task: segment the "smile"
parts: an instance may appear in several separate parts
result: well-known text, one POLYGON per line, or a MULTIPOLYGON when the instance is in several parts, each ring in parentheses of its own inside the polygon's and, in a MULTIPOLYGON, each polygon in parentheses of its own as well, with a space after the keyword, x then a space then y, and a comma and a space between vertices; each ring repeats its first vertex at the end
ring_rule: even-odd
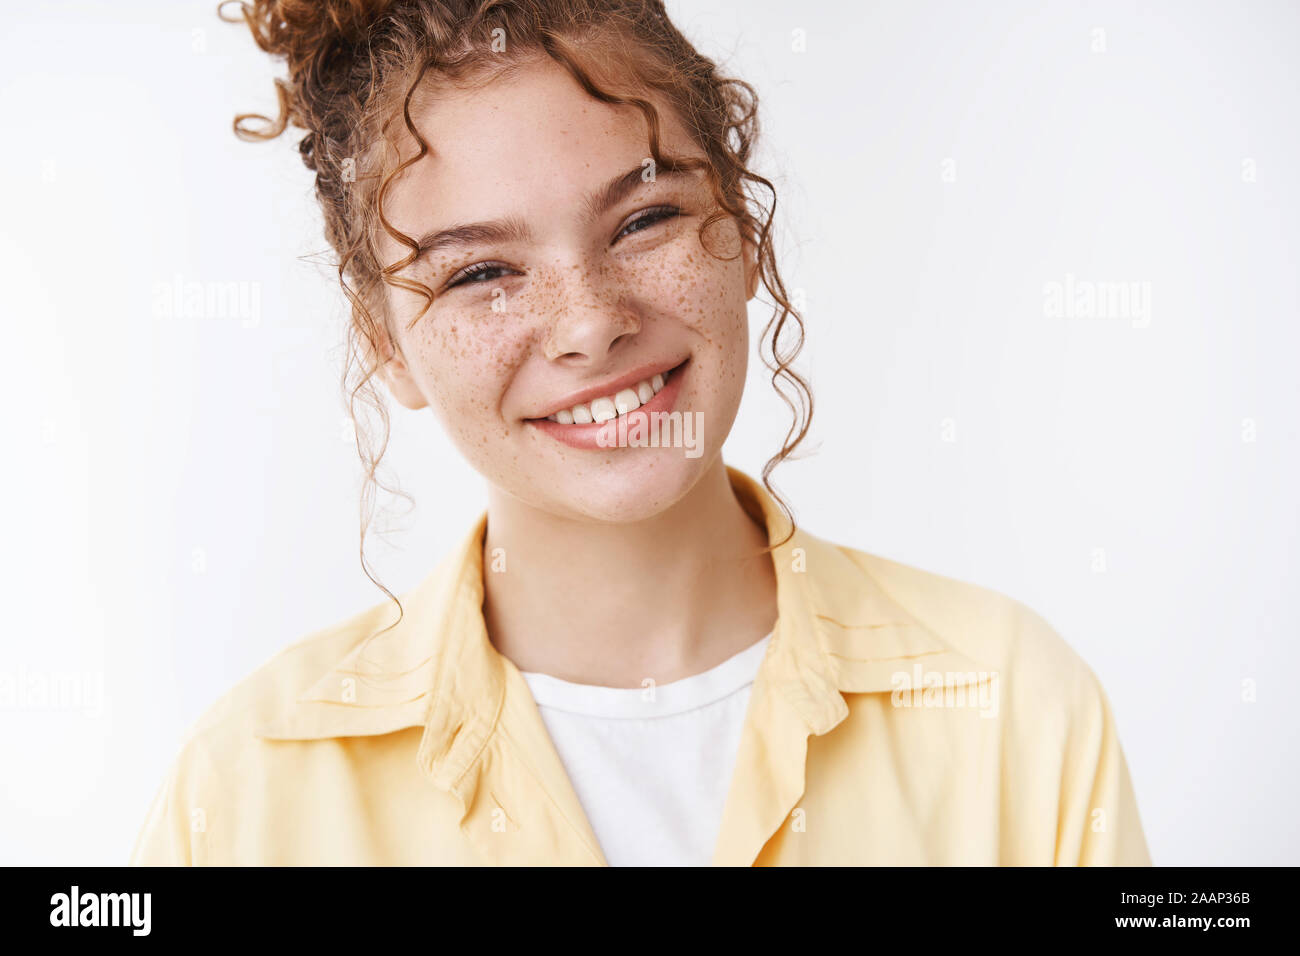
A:
POLYGON ((639 381, 635 386, 623 389, 612 395, 597 398, 588 403, 580 403, 547 416, 547 420, 566 425, 600 424, 632 411, 650 402, 664 387, 673 370, 639 381))
POLYGON ((607 395, 601 396, 560 409, 543 418, 526 419, 528 424, 571 447, 587 449, 604 449, 610 447, 600 442, 601 432, 616 428, 631 413, 640 411, 645 414, 671 411, 681 390, 684 374, 689 363, 689 359, 672 368, 649 376, 607 395))

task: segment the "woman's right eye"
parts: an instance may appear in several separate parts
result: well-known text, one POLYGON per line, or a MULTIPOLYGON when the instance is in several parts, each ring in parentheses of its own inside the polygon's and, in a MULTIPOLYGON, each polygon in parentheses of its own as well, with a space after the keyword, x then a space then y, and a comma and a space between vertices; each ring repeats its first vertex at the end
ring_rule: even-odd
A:
MULTIPOLYGON (((484 277, 491 273, 504 272, 509 268, 498 263, 483 262, 475 264, 455 274, 447 284, 447 289, 472 284, 482 284, 487 281, 484 277)), ((500 278, 500 276, 492 276, 492 278, 500 278)))

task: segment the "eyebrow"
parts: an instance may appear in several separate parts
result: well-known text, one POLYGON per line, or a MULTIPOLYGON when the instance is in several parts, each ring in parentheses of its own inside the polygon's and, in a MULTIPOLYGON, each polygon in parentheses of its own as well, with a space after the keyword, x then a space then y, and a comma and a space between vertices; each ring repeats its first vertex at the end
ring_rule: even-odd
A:
MULTIPOLYGON (((524 221, 513 215, 502 219, 458 225, 427 233, 417 241, 417 260, 432 252, 449 248, 484 243, 517 241, 524 242, 532 238, 531 229, 524 221)), ((644 167, 639 165, 615 177, 589 195, 583 203, 584 217, 587 222, 594 221, 641 186, 644 167)), ((685 169, 656 171, 656 181, 665 178, 694 178, 693 172, 685 169)))

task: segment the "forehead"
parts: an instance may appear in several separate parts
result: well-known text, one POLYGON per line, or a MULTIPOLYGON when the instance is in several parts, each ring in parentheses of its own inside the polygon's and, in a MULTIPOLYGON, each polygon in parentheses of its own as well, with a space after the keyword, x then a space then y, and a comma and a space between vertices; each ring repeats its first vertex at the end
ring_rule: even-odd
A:
MULTIPOLYGON (((519 66, 516 70, 465 89, 443 85, 431 89, 418 106, 413 101, 411 118, 429 145, 430 153, 401 173, 385 200, 385 212, 394 224, 408 234, 436 223, 447 224, 516 215, 529 219, 572 211, 594 186, 643 162, 649 155, 648 126, 636 107, 607 105, 587 95, 561 65, 546 57, 519 66)), ((652 97, 660 118, 661 149, 671 155, 704 156, 686 133, 678 116, 661 97, 652 97)), ((417 151, 409 136, 400 153, 405 158, 417 151)))

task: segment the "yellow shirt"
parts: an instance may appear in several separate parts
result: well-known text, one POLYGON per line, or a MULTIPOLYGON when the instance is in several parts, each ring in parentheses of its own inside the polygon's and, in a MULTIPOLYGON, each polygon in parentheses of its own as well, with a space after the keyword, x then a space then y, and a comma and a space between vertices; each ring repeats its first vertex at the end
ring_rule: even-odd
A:
MULTIPOLYGON (((1107 697, 1089 667, 1034 612, 1002 595, 829 543, 801 530, 772 554, 778 587, 778 623, 754 683, 713 860, 715 865, 1150 865, 1135 796, 1107 697)), ((403 598, 404 617, 389 600, 288 647, 233 688, 194 725, 151 808, 130 860, 136 865, 605 865, 602 853, 519 669, 490 645, 482 614, 484 513, 459 547, 403 598)), ((764 521, 773 542, 785 535, 785 517, 760 484, 729 467, 733 487, 746 510, 764 521)))

